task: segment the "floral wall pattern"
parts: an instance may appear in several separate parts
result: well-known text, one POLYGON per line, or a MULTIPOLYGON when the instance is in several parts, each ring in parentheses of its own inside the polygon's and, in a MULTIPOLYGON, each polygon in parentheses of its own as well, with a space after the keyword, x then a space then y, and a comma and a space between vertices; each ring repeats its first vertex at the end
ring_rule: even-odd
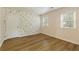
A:
POLYGON ((5 34, 6 38, 10 38, 18 36, 24 36, 34 34, 39 33, 40 25, 40 20, 39 15, 38 15, 32 11, 32 10, 28 8, 18 7, 12 7, 14 8, 10 7, 8 8, 7 6, 7 8, 3 8, 5 13, 4 14, 5 18, 4 16, 4 20, 6 21, 5 27, 6 27, 5 31, 6 35, 5 34), (17 34, 16 31, 21 34, 18 35, 14 35, 17 34), (13 24, 13 22, 14 22, 14 23, 13 24), (12 24, 14 25, 11 25, 12 24), (15 24, 16 24, 16 25, 15 26, 15 24), (15 27, 17 28, 14 28, 15 27))
POLYGON ((5 20, 4 19, 5 15, 3 14, 5 14, 3 8, 0 8, 0 46, 1 48, 3 41, 4 43, 5 35, 5 20))

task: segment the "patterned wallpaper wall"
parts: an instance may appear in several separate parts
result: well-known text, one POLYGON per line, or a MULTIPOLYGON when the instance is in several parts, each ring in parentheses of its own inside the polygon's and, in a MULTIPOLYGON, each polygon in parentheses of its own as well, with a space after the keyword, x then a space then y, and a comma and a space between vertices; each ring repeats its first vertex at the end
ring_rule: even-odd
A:
POLYGON ((3 41, 4 43, 5 35, 5 19, 4 21, 5 15, 4 16, 5 13, 3 8, 0 8, 0 46, 1 48, 3 41))
POLYGON ((6 20, 5 28, 6 27, 5 32, 6 32, 6 37, 11 38, 11 37, 16 37, 16 35, 15 34, 12 36, 12 35, 14 32, 16 33, 16 30, 18 32, 21 34, 19 36, 26 36, 26 35, 36 34, 36 33, 39 33, 39 29, 40 29, 40 19, 38 15, 35 13, 31 9, 28 8, 24 8, 22 7, 22 8, 21 7, 14 7, 12 8, 11 6, 10 8, 3 8, 5 10, 4 12, 6 13, 4 15, 5 15, 4 20, 6 20), (12 24, 11 21, 14 22, 15 21, 16 23, 15 24, 17 23, 17 25, 16 26, 14 25, 16 27, 16 29, 12 27, 14 27, 8 24, 12 24), (19 19, 19 23, 16 22, 16 21, 18 21, 18 19, 19 19), (7 20, 10 19, 11 21, 7 20), (17 20, 15 21, 15 19, 17 20), (9 29, 7 30, 7 28, 9 29), (14 17, 16 17, 14 18, 14 17), (19 18, 17 19, 17 18, 19 18), (7 22, 8 22, 8 23, 7 22), (9 22, 10 22, 10 23, 9 22), (8 26, 8 27, 7 27, 8 26), (10 27, 10 28, 9 27, 10 27), (13 31, 13 32, 12 32, 13 31))

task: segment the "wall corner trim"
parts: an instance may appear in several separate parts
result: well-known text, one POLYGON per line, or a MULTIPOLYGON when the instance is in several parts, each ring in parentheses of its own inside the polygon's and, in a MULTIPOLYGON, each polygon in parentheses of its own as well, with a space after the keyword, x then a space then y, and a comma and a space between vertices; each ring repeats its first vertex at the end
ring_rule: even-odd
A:
POLYGON ((0 47, 1 47, 4 41, 3 39, 1 42, 0 40, 0 47))

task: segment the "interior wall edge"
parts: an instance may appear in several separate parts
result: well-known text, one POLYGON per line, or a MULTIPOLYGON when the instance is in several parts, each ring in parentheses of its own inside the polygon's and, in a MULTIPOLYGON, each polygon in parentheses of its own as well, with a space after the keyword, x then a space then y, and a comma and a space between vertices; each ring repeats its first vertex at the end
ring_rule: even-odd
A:
POLYGON ((52 37, 53 37, 66 41, 71 43, 79 45, 79 43, 74 40, 75 41, 69 40, 68 40, 65 38, 60 37, 53 35, 45 33, 41 33, 52 37))
POLYGON ((1 47, 4 41, 4 39, 0 41, 0 47, 1 47))
POLYGON ((35 35, 41 33, 39 32, 35 33, 33 33, 26 35, 22 35, 18 36, 14 37, 16 36, 12 37, 6 37, 0 41, 0 47, 1 47, 4 41, 8 39, 19 37, 27 36, 31 35, 35 35))
POLYGON ((13 36, 15 37, 7 37, 3 40, 5 40, 18 37, 22 37, 31 35, 35 35, 41 33, 39 32, 37 33, 33 33, 26 35, 15 36, 17 37, 13 36))

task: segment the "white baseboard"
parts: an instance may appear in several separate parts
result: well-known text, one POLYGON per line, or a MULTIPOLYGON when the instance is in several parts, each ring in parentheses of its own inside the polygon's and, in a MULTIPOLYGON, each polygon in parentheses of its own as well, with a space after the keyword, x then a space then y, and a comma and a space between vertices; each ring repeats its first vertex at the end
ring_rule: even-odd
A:
POLYGON ((4 41, 3 39, 1 42, 0 40, 0 47, 1 47, 4 41))
POLYGON ((57 38, 68 42, 72 42, 71 43, 79 45, 79 43, 75 41, 66 39, 67 38, 64 38, 53 35, 45 33, 42 34, 45 34, 49 36, 57 38))
POLYGON ((10 36, 5 38, 5 40, 12 38, 19 37, 27 36, 32 35, 38 34, 39 32, 36 33, 26 34, 15 36, 17 35, 13 36, 10 36))
POLYGON ((10 37, 6 37, 3 39, 1 39, 0 43, 0 47, 1 47, 5 39, 6 40, 11 38, 20 37, 32 35, 39 34, 37 33, 32 33, 30 34, 23 35, 15 36, 10 36, 12 37, 8 36, 10 37))

